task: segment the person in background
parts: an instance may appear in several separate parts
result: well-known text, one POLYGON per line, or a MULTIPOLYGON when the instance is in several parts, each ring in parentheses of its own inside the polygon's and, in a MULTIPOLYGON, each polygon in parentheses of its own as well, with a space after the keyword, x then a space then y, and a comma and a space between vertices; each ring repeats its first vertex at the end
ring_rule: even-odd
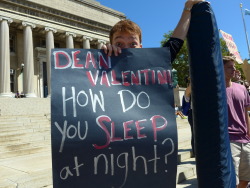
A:
POLYGON ((244 83, 242 80, 241 72, 239 70, 235 70, 235 73, 233 79, 232 77, 232 81, 240 84, 243 85, 244 83))
POLYGON ((184 96, 184 98, 185 102, 190 103, 190 107, 187 114, 188 116, 188 121, 190 126, 191 132, 191 141, 192 155, 190 156, 195 157, 195 155, 194 134, 193 119, 192 107, 191 96, 191 86, 190 77, 188 80, 188 86, 185 91, 184 96))
POLYGON ((186 86, 187 88, 190 82, 190 78, 191 77, 187 76, 186 75, 185 79, 186 86))
POLYGON ((177 118, 178 116, 182 118, 180 119, 187 119, 186 115, 185 117, 184 115, 179 109, 179 108, 175 103, 175 113, 177 118))
POLYGON ((236 178, 237 184, 237 188, 246 188, 250 179, 250 124, 248 112, 250 105, 250 97, 244 85, 239 84, 232 81, 232 79, 235 75, 235 59, 230 56, 224 56, 223 59, 224 69, 226 88, 227 99, 228 113, 228 129, 231 149, 233 161, 235 168, 236 178))
POLYGON ((244 85, 246 88, 250 96, 250 89, 249 84, 246 80, 244 83, 244 85))
POLYGON ((15 99, 16 98, 21 98, 21 96, 18 90, 16 93, 15 99))

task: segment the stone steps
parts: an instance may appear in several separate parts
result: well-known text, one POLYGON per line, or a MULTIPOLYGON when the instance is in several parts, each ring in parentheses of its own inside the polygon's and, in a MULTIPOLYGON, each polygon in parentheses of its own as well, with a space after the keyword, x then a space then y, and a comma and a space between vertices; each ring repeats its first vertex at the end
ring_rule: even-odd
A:
POLYGON ((22 122, 14 123, 8 123, 0 125, 1 129, 0 127, 1 131, 4 130, 11 130, 15 129, 19 130, 20 129, 29 129, 34 127, 35 128, 50 127, 50 122, 48 121, 45 121, 41 122, 37 122, 21 123, 22 122))
POLYGON ((50 149, 49 149, 44 146, 39 146, 41 147, 33 147, 21 149, 11 151, 7 152, 0 152, 0 159, 8 158, 12 157, 16 157, 19 156, 32 154, 37 153, 46 152, 44 151, 50 152, 50 149))
POLYGON ((34 136, 30 138, 26 138, 25 140, 23 139, 24 140, 19 140, 18 138, 14 140, 6 140, 2 141, 0 145, 3 146, 13 145, 17 145, 25 143, 34 143, 32 144, 36 145, 40 143, 38 142, 43 143, 46 145, 49 140, 50 142, 51 137, 50 139, 50 136, 44 135, 36 136, 38 135, 34 136))
POLYGON ((197 176, 196 175, 188 178, 184 181, 178 184, 177 184, 176 188, 188 188, 186 187, 191 188, 198 188, 197 176))
POLYGON ((24 98, 26 99, 12 99, 0 98, 0 188, 38 188, 52 185, 51 143, 50 128, 50 99, 40 99, 36 98, 32 99, 24 98))
POLYGON ((5 145, 0 144, 0 159, 8 158, 11 157, 15 157, 32 154, 33 153, 38 153, 46 151, 50 152, 51 148, 50 149, 51 143, 52 142, 48 139, 46 140, 45 141, 44 136, 37 138, 36 136, 36 141, 31 141, 29 140, 25 142, 24 141, 20 142, 18 142, 15 140, 14 140, 11 142, 4 142, 5 145))
POLYGON ((177 172, 177 176, 176 180, 177 184, 182 182, 186 180, 191 177, 195 176, 196 174, 196 170, 195 159, 193 158, 189 158, 189 159, 182 161, 178 166, 177 172))
POLYGON ((11 116, 9 117, 0 117, 0 136, 14 134, 18 132, 18 133, 38 132, 42 130, 46 130, 50 129, 50 122, 46 116, 37 116, 25 117, 27 116, 21 117, 15 117, 11 116))
POLYGON ((4 159, 12 157, 16 157, 20 156, 34 154, 32 153, 50 152, 51 139, 50 134, 50 122, 46 116, 42 115, 28 115, 30 116, 23 115, 11 116, 5 115, 7 116, 1 116, 0 119, 0 159, 4 159))
POLYGON ((21 116, 17 117, 9 116, 4 116, 0 117, 0 118, 2 121, 1 120, 0 125, 6 123, 6 122, 9 123, 14 122, 12 123, 19 122, 35 122, 44 121, 47 119, 44 119, 44 117, 47 118, 47 116, 43 115, 39 116, 21 116))
POLYGON ((27 132, 10 133, 0 135, 0 144, 1 146, 3 142, 4 143, 11 141, 17 141, 18 143, 22 142, 33 141, 38 141, 45 140, 45 136, 47 136, 48 131, 50 134, 50 131, 46 130, 34 132, 29 132, 29 130, 27 130, 27 132))
POLYGON ((0 135, 12 134, 18 132, 25 132, 26 129, 26 132, 38 132, 44 130, 50 130, 50 126, 51 127, 49 122, 45 122, 43 123, 35 123, 23 125, 12 125, 0 126, 1 128, 0 127, 1 132, 0 130, 0 135))
POLYGON ((32 117, 26 118, 26 117, 14 119, 4 117, 0 117, 0 126, 17 125, 17 126, 24 125, 28 125, 34 123, 45 123, 50 121, 47 118, 47 116, 41 116, 39 117, 32 117))
POLYGON ((28 116, 35 115, 44 115, 50 113, 50 98, 23 98, 19 99, 13 98, 0 98, 0 116, 19 116, 24 115, 28 116))
POLYGON ((51 142, 52 141, 48 140, 43 142, 29 143, 31 142, 23 143, 19 143, 3 145, 0 146, 0 151, 1 151, 0 153, 8 152, 20 150, 26 149, 30 148, 41 147, 47 146, 51 144, 51 142))
MULTIPOLYGON (((43 147, 47 147, 51 144, 51 140, 49 139, 44 139, 43 137, 39 137, 38 139, 37 137, 35 141, 32 141, 28 140, 20 142, 19 140, 17 141, 18 140, 7 141, 0 145, 0 154, 4 154, 6 152, 21 150, 30 149, 30 148, 43 147)), ((1 155, 0 157, 1 159, 1 155)))
POLYGON ((26 126, 14 127, 1 127, 0 130, 1 128, 0 136, 5 135, 12 135, 16 133, 16 132, 23 133, 31 133, 45 131, 50 131, 50 126, 46 125, 47 124, 41 125, 37 124, 35 125, 26 126))
POLYGON ((178 138, 178 161, 177 176, 176 180, 177 186, 178 188, 178 184, 196 175, 196 169, 195 158, 190 158, 192 157, 191 146, 191 131, 190 126, 187 120, 185 119, 179 119, 177 118, 178 138))

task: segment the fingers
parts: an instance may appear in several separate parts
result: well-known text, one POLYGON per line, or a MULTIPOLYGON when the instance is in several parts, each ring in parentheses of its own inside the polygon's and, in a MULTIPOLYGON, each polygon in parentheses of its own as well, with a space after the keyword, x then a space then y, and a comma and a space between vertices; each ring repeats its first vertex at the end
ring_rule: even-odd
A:
POLYGON ((187 0, 186 3, 186 4, 193 5, 201 2, 205 2, 205 0, 187 0))
POLYGON ((119 47, 113 46, 115 45, 108 44, 107 45, 103 45, 102 48, 104 51, 104 53, 108 55, 109 56, 113 55, 112 54, 113 52, 115 56, 119 56, 117 55, 121 54, 121 48, 119 47))
POLYGON ((103 49, 105 54, 107 54, 107 47, 104 43, 104 46, 103 44, 101 49, 103 49))
POLYGON ((201 2, 205 2, 205 0, 187 0, 185 4, 185 8, 191 10, 194 4, 200 3, 201 2))
POLYGON ((202 2, 206 0, 186 0, 194 3, 202 2))
POLYGON ((120 47, 113 46, 113 50, 116 57, 117 56, 121 53, 122 53, 122 51, 120 47))
POLYGON ((108 50, 108 56, 111 56, 113 51, 112 45, 108 44, 107 46, 108 50))

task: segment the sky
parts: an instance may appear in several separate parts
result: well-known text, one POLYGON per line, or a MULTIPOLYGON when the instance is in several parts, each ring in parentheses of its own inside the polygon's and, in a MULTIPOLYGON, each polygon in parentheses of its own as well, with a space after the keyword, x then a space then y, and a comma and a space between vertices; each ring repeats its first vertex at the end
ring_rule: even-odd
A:
MULTIPOLYGON (((174 30, 180 18, 183 9, 186 0, 127 0, 123 1, 119 0, 97 0, 103 5, 121 12, 124 13, 127 18, 135 22, 141 27, 142 31, 142 44, 144 48, 160 47, 160 42, 164 39, 163 37, 164 33, 174 30)), ((250 38, 250 15, 245 15, 244 13, 245 9, 250 10, 250 0, 209 0, 211 6, 215 15, 218 28, 229 34, 231 34, 240 54, 242 59, 246 59, 250 58, 247 45, 246 35, 247 33, 248 37, 248 42, 250 38), (242 17, 242 14, 240 6, 240 2, 244 6, 242 7, 244 20, 242 17), (246 29, 246 33, 244 28, 243 20, 245 21, 246 29)))

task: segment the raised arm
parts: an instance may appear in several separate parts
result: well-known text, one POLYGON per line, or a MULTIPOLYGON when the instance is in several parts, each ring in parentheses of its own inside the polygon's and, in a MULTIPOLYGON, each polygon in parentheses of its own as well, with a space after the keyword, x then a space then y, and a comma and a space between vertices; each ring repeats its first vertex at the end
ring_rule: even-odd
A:
POLYGON ((184 95, 185 100, 186 102, 190 102, 191 92, 191 82, 186 89, 184 95))
POLYGON ((181 17, 176 27, 173 32, 172 36, 173 38, 177 38, 183 40, 185 40, 189 27, 191 16, 191 10, 194 4, 201 2, 203 2, 206 0, 188 0, 187 2, 186 0, 185 6, 182 13, 181 17))

